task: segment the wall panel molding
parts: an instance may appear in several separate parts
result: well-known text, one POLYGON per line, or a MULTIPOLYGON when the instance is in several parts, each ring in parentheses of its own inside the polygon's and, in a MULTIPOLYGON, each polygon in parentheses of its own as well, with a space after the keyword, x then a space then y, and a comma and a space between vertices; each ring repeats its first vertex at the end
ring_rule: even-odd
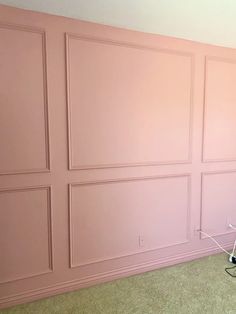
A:
POLYGON ((47 79, 48 75, 47 70, 47 57, 46 36, 46 32, 44 29, 22 25, 15 24, 5 23, 0 22, 0 29, 15 30, 21 32, 25 32, 37 34, 41 37, 42 45, 43 79, 43 91, 44 105, 43 103, 44 109, 44 122, 45 144, 45 150, 46 168, 36 168, 8 170, 8 169, 0 171, 0 175, 11 175, 22 174, 41 173, 45 173, 50 172, 50 150, 49 119, 48 96, 48 88, 47 79))
POLYGON ((123 41, 115 41, 111 39, 106 39, 98 37, 88 36, 78 34, 70 33, 65 33, 66 59, 66 79, 67 101, 67 108, 68 148, 68 170, 91 170, 111 168, 136 167, 141 166, 175 165, 182 164, 190 164, 192 161, 192 140, 193 118, 193 99, 194 77, 194 55, 188 52, 161 48, 152 46, 141 45, 123 41), (70 77, 70 59, 69 55, 70 49, 69 45, 71 39, 79 40, 108 45, 130 48, 138 50, 150 51, 160 53, 179 56, 188 57, 190 60, 191 67, 190 72, 191 72, 190 76, 190 89, 189 110, 188 151, 188 157, 186 160, 160 161, 141 162, 123 163, 99 164, 77 165, 73 163, 72 157, 73 153, 72 136, 71 108, 70 77))
MULTIPOLYGON (((229 174, 235 174, 236 176, 236 169, 232 169, 234 170, 215 171, 210 171, 202 172, 201 177, 201 197, 200 216, 200 228, 202 231, 206 231, 208 233, 203 227, 203 216, 204 206, 203 202, 204 194, 204 178, 206 178, 208 176, 220 175, 229 174)), ((230 234, 233 234, 234 230, 228 228, 228 230, 224 232, 215 232, 209 235, 214 236, 222 236, 230 234)), ((204 235, 200 234, 199 237, 201 239, 207 239, 208 237, 204 235)), ((225 209, 222 208, 223 211, 226 212, 225 209)), ((212 219, 215 219, 216 217, 215 218, 213 217, 212 219)), ((226 228, 226 225, 225 226, 226 228)))
POLYGON ((30 11, 0 5, 0 221, 0 309, 31 301, 183 262, 220 252, 215 243, 194 231, 200 228, 217 238, 226 250, 233 247, 235 233, 227 228, 227 219, 236 224, 236 91, 236 50, 153 34, 148 34, 30 11))
POLYGON ((102 180, 92 181, 80 183, 72 183, 68 185, 69 201, 69 260, 70 268, 75 268, 103 262, 115 260, 134 255, 145 253, 162 249, 170 247, 173 247, 181 245, 186 244, 190 241, 190 233, 191 205, 191 175, 184 173, 185 174, 171 175, 160 176, 142 177, 133 177, 124 179, 102 180), (187 201, 186 216, 187 214, 186 221, 186 239, 183 241, 179 241, 167 244, 168 245, 161 245, 146 249, 140 249, 131 252, 127 254, 123 254, 114 256, 108 256, 102 259, 96 259, 89 261, 85 263, 73 263, 73 246, 72 223, 72 191, 73 187, 89 186, 94 185, 103 185, 120 183, 131 182, 157 180, 161 180, 170 179, 172 178, 187 178, 187 201))
POLYGON ((203 112, 203 120, 202 141, 202 162, 205 163, 228 162, 232 162, 236 161, 236 154, 234 158, 209 158, 205 157, 207 147, 206 144, 206 130, 207 120, 206 122, 207 116, 207 83, 209 74, 208 63, 211 61, 222 63, 222 62, 227 64, 227 63, 231 64, 236 65, 236 59, 214 56, 207 55, 205 56, 204 71, 204 91, 203 112))
POLYGON ((47 185, 45 185, 40 186, 30 186, 24 187, 8 188, 0 189, 0 196, 4 193, 14 193, 36 191, 45 190, 47 194, 47 221, 48 243, 48 259, 49 263, 48 265, 48 269, 42 272, 29 273, 29 274, 22 276, 17 276, 16 278, 10 279, 10 278, 3 281, 0 280, 0 284, 4 284, 11 283, 16 281, 28 279, 30 278, 48 274, 53 272, 54 269, 53 264, 53 240, 52 219, 52 197, 51 186, 47 185))
MULTIPOLYGON (((121 278, 149 271, 155 270, 158 268, 170 266, 179 263, 184 262, 191 261, 195 259, 214 254, 221 252, 221 250, 215 246, 211 246, 211 247, 193 250, 188 252, 177 254, 171 257, 170 256, 158 259, 150 260, 146 262, 117 269, 110 271, 99 273, 95 275, 63 282, 56 284, 50 285, 42 288, 36 289, 31 289, 23 293, 13 294, 6 297, 0 298, 0 308, 4 308, 12 306, 17 304, 34 301, 35 300, 52 296, 63 293, 77 290, 83 288, 89 287, 96 284, 102 283, 121 278)), ((233 245, 234 241, 228 242, 230 241, 224 243, 225 249, 231 249, 233 245)))

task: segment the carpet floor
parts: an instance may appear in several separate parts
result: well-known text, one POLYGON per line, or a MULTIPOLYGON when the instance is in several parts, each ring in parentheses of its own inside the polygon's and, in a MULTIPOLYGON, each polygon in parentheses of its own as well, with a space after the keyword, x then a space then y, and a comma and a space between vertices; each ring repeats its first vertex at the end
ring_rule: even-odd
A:
POLYGON ((236 278, 227 275, 224 269, 233 265, 227 262, 227 257, 224 253, 185 263, 174 266, 153 271, 108 283, 77 291, 14 307, 0 311, 0 313, 7 314, 52 314, 56 313, 65 314, 140 314, 230 314, 236 314, 236 278))

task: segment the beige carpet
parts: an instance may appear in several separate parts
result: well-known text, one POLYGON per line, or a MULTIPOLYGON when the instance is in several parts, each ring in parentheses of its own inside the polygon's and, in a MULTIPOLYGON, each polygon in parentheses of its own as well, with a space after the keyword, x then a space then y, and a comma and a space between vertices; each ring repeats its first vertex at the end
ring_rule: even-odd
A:
POLYGON ((236 278, 233 278, 226 274, 224 268, 232 265, 227 262, 227 256, 223 254, 213 256, 167 268, 162 269, 100 285, 90 288, 46 299, 0 311, 0 313, 23 314, 42 314, 53 313, 70 314, 74 313, 85 314, 137 314, 205 314, 236 314, 236 278))

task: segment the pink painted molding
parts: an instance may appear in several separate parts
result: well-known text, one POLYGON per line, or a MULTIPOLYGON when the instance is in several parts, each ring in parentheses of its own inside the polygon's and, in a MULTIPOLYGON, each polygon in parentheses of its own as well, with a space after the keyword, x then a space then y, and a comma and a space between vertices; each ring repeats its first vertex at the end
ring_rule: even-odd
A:
MULTIPOLYGON (((166 266, 172 265, 215 253, 219 251, 210 240, 203 240, 193 233, 195 226, 202 227, 204 210, 204 228, 211 220, 211 212, 203 204, 203 177, 208 179, 209 188, 220 190, 219 177, 216 188, 210 176, 216 173, 236 173, 234 161, 226 159, 206 160, 206 157, 235 157, 235 140, 224 132, 226 153, 220 156, 221 145, 218 151, 204 141, 207 130, 206 117, 207 95, 212 97, 210 114, 219 114, 218 131, 225 123, 220 119, 219 108, 214 103, 214 95, 219 91, 226 96, 228 92, 226 81, 216 80, 206 89, 206 79, 216 65, 217 73, 230 73, 229 64, 236 64, 236 50, 202 44, 174 38, 114 28, 102 25, 12 8, 0 5, 0 22, 0 31, 4 32, 3 41, 9 37, 7 29, 15 30, 6 54, 6 66, 11 66, 11 62, 18 60, 14 45, 18 36, 23 61, 27 49, 32 47, 40 61, 39 66, 28 70, 28 76, 34 78, 34 69, 38 73, 33 85, 36 94, 25 107, 29 114, 35 98, 39 103, 40 123, 34 131, 28 128, 31 141, 27 147, 19 146, 30 150, 29 161, 17 164, 17 159, 3 167, 0 193, 45 189, 48 194, 40 192, 35 199, 43 199, 43 214, 39 214, 43 227, 38 234, 44 236, 42 262, 35 262, 31 271, 22 261, 23 271, 17 268, 14 273, 7 269, 2 279, 11 279, 0 284, 0 308, 34 300, 166 266), (139 120, 133 124, 136 137, 142 136, 142 116, 149 131, 139 147, 152 147, 147 154, 139 155, 136 146, 130 149, 131 137, 125 142, 129 155, 119 148, 120 154, 114 153, 115 139, 113 133, 108 138, 87 136, 80 131, 90 132, 88 119, 77 121, 77 114, 89 104, 88 113, 95 116, 107 107, 100 98, 98 107, 86 96, 95 91, 99 76, 95 76, 97 81, 90 86, 94 73, 89 67, 93 56, 93 46, 102 55, 100 70, 103 78, 101 95, 105 97, 109 87, 106 80, 110 72, 103 73, 106 60, 103 53, 111 54, 110 68, 114 56, 121 54, 124 61, 135 59, 134 65, 136 69, 141 59, 140 71, 119 73, 119 65, 111 71, 120 74, 111 93, 115 95, 124 94, 124 102, 129 96, 129 90, 118 87, 127 73, 136 88, 140 86, 140 80, 134 80, 137 72, 154 86, 150 89, 146 89, 142 100, 144 104, 151 102, 153 108, 144 105, 136 116, 139 120), (123 222, 125 213, 120 211, 117 216, 109 216, 105 223, 112 221, 108 228, 93 217, 105 217, 100 215, 104 207, 96 204, 89 214, 90 200, 106 198, 110 191, 116 193, 115 184, 130 181, 138 186, 137 191, 143 191, 143 185, 136 182, 143 180, 164 180, 171 177, 184 177, 188 179, 161 182, 162 192, 160 212, 152 217, 158 217, 161 228, 171 216, 173 237, 166 234, 157 241, 155 225, 149 235, 151 221, 148 217, 145 206, 141 206, 140 217, 136 218, 128 238, 115 230, 116 221, 109 218, 117 217, 123 222), (72 69, 79 69, 83 63, 79 62, 81 48, 85 66, 80 73, 88 76, 85 85, 86 102, 76 108, 76 97, 80 98, 76 90, 77 78, 72 69), (80 211, 75 216, 84 203, 87 223, 83 232, 72 233, 81 221, 80 211), (95 247, 90 237, 92 223, 101 233, 102 245, 95 247), (137 244, 143 228, 147 231, 148 239, 145 248, 137 244), (108 233, 120 246, 113 250, 105 237, 108 233), (212 60, 228 62, 222 65, 216 62, 207 74, 207 62, 212 60), (150 59, 149 67, 157 70, 148 81, 149 73, 146 69, 146 61, 150 59), (164 94, 158 97, 155 89, 159 83, 164 94), (155 107, 155 99, 167 105, 167 110, 162 106, 155 107), (39 147, 42 153, 38 159, 34 150, 39 147), (183 85, 178 77, 183 70, 183 85), (78 246, 82 237, 84 247, 78 246), (117 47, 125 47, 130 49, 120 49, 117 53, 117 47), (37 274, 42 270, 49 270, 42 274, 37 274), (36 132, 40 137, 31 137, 36 132), (156 62, 156 56, 160 56, 160 61, 156 62), (35 139, 41 139, 39 146, 35 139), (173 211, 165 211, 170 207, 173 211), (152 113, 156 114, 152 120, 152 113)), ((224 229, 219 222, 227 217, 226 208, 233 218, 234 193, 230 190, 230 197, 223 193, 218 195, 223 205, 211 227, 225 248, 232 248, 234 235, 230 232, 221 233, 224 229)), ((129 112, 136 113, 137 108, 128 102, 127 112, 112 102, 111 115, 101 119, 101 126, 105 126, 101 133, 106 135, 113 131, 116 114, 126 118, 126 126, 130 118, 129 112), (111 120, 107 125, 105 118, 111 120)), ((113 208, 128 208, 129 204, 135 209, 131 198, 136 196, 136 188, 124 191, 122 183, 118 200, 122 204, 113 208)), ((146 182, 149 193, 143 195, 144 202, 150 205, 150 212, 155 213, 155 186, 146 182)), ((4 241, 4 248, 18 249, 17 237, 9 234, 9 244, 4 241)), ((127 132, 122 133, 122 126, 115 125, 118 139, 122 148, 127 132)), ((25 246, 26 237, 22 237, 22 246, 26 248, 25 253, 27 262, 34 246, 25 246)), ((209 204, 214 204, 215 196, 208 193, 205 198, 209 204)), ((22 216, 19 229, 23 235, 26 221, 22 216)), ((216 142, 218 138, 211 129, 210 142, 216 142)), ((228 117, 233 106, 231 102, 224 112, 228 117)), ((235 180, 226 175, 223 179, 229 184, 235 180)), ((23 80, 23 87, 22 91, 24 97, 28 90, 23 80)), ((13 142, 17 144, 17 131, 9 130, 14 133, 13 142)), ((22 118, 28 117, 21 107, 19 111, 22 118)), ((18 101, 15 97, 13 110, 18 110, 18 101)), ((233 82, 228 89, 234 98, 233 82)), ((19 60, 16 67, 25 70, 19 60)), ((16 82, 7 91, 10 96, 16 82)), ((11 251, 5 258, 11 262, 11 251)), ((3 198, 13 202, 19 198, 3 198)), ((125 221, 125 231, 131 226, 125 221)), ((113 205, 111 197, 106 204, 113 205)), ((11 118, 11 112, 6 111, 7 117, 11 118)), ((4 145, 9 140, 4 136, 4 145)), ((231 121, 232 131, 236 129, 231 121)), ((92 130, 95 136, 98 128, 92 130)), ((12 263, 18 267, 14 258, 12 263)), ((24 137, 22 144, 27 145, 24 137)), ((29 201, 34 202, 34 195, 29 201)), ((2 106, 5 111, 8 106, 2 106)))
POLYGON ((65 33, 66 59, 66 80, 67 102, 67 121, 68 149, 68 170, 91 170, 111 168, 135 167, 140 166, 146 166, 169 165, 188 164, 192 162, 192 140, 193 118, 193 97, 194 75, 194 55, 183 51, 160 48, 138 44, 134 44, 130 42, 122 41, 115 41, 111 39, 90 36, 86 36, 82 34, 65 33), (71 124, 71 117, 70 94, 70 70, 69 45, 70 39, 88 41, 110 45, 120 46, 127 47, 135 49, 152 51, 159 52, 181 56, 188 56, 191 60, 191 78, 190 95, 189 104, 190 108, 189 123, 189 137, 188 158, 187 160, 177 161, 168 161, 158 162, 154 161, 146 163, 142 163, 136 162, 137 163, 111 164, 102 165, 100 164, 88 165, 84 166, 78 165, 73 165, 72 159, 73 149, 71 142, 72 135, 71 124))
POLYGON ((102 180, 85 182, 81 183, 72 183, 68 185, 69 201, 69 207, 68 205, 69 211, 69 262, 70 268, 75 268, 104 262, 109 261, 120 259, 124 257, 131 256, 147 252, 155 251, 169 247, 174 247, 179 245, 188 243, 190 240, 190 228, 191 206, 191 175, 187 173, 182 173, 184 174, 160 176, 144 177, 136 177, 121 179, 102 180), (168 179, 169 178, 187 178, 187 186, 188 190, 187 195, 188 200, 187 211, 187 223, 186 236, 186 240, 181 242, 173 243, 163 246, 154 247, 149 249, 140 249, 126 254, 115 256, 107 256, 106 258, 93 260, 86 263, 73 264, 73 249, 72 240, 73 242, 72 231, 72 189, 73 187, 80 186, 112 184, 127 182, 139 181, 168 179))
POLYGON ((52 218, 52 194, 51 190, 52 190, 51 186, 47 185, 46 186, 42 185, 43 186, 32 186, 24 187, 8 188, 0 189, 0 194, 3 193, 9 193, 22 192, 36 190, 36 191, 41 190, 46 190, 47 192, 47 217, 48 239, 48 253, 49 261, 48 270, 44 272, 28 274, 27 276, 22 277, 18 277, 14 279, 4 280, 6 281, 0 281, 0 285, 13 282, 40 276, 48 274, 53 272, 54 268, 53 267, 53 239, 52 218))
POLYGON ((206 118, 207 100, 206 93, 207 83, 208 69, 207 64, 208 66, 208 61, 212 60, 220 62, 224 62, 229 63, 236 64, 236 59, 233 59, 215 56, 211 56, 207 55, 209 56, 205 56, 204 69, 204 93, 203 112, 203 119, 202 138, 202 153, 201 158, 203 163, 232 162, 236 161, 236 155, 235 158, 219 158, 209 159, 205 158, 205 150, 206 146, 205 141, 206 118))
MULTIPOLYGON (((203 228, 203 195, 204 191, 203 187, 204 181, 204 177, 209 176, 213 176, 219 174, 227 174, 235 173, 236 175, 236 170, 226 170, 224 171, 214 171, 202 172, 201 175, 201 197, 200 216, 200 229, 204 231, 203 228)), ((223 236, 228 234, 232 234, 235 232, 231 229, 228 230, 228 231, 221 233, 223 232, 216 232, 212 234, 211 235, 215 237, 219 236, 223 236)), ((199 233, 199 239, 202 240, 207 239, 207 237, 206 236, 199 233)))
POLYGON ((48 97, 47 71, 47 58, 46 37, 46 33, 44 29, 22 25, 7 23, 0 23, 0 29, 10 29, 25 32, 29 32, 41 35, 42 41, 42 48, 43 70, 43 76, 44 110, 44 114, 45 136, 45 141, 46 163, 46 168, 42 169, 30 169, 12 170, 10 171, 6 170, 0 173, 0 175, 11 175, 22 174, 41 173, 45 173, 50 172, 50 149, 49 120, 48 97))
MULTIPOLYGON (((66 281, 61 283, 43 287, 42 288, 29 290, 22 293, 17 294, 13 294, 6 297, 0 298, 0 309, 10 307, 19 304, 29 302, 40 299, 68 292, 74 291, 78 289, 89 287, 93 285, 102 283, 133 275, 141 274, 141 273, 158 269, 159 268, 170 266, 180 263, 189 261, 209 255, 218 253, 221 251, 213 245, 211 247, 195 250, 185 253, 178 254, 174 256, 170 257, 170 256, 155 260, 151 260, 146 262, 130 266, 124 267, 114 270, 102 273, 98 273, 97 275, 69 281, 66 281)), ((229 242, 224 244, 225 249, 231 249, 233 245, 233 242, 229 242)))

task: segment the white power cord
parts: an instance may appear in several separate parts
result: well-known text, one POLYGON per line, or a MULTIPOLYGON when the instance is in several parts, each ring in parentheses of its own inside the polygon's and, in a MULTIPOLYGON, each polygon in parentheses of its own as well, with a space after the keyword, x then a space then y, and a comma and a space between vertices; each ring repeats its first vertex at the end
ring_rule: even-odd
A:
POLYGON ((236 244, 236 240, 235 240, 233 252, 231 253, 230 253, 223 248, 214 238, 205 232, 204 232, 200 230, 196 230, 199 232, 204 235, 208 237, 217 244, 217 246, 227 254, 230 256, 232 256, 232 255, 234 252, 236 244))
MULTIPOLYGON (((212 236, 205 232, 200 230, 196 230, 200 233, 206 236, 212 240, 218 247, 228 255, 229 255, 229 262, 235 265, 233 267, 229 267, 225 268, 226 273, 230 275, 230 276, 235 278, 236 276, 234 271, 236 268, 235 263, 236 265, 236 258, 235 254, 236 244, 236 240, 235 240, 233 248, 232 253, 230 253, 221 246, 212 236)), ((235 226, 231 224, 228 225, 231 229, 236 230, 236 226, 235 226)))
MULTIPOLYGON (((235 255, 233 254, 235 254, 236 244, 236 240, 235 240, 232 253, 230 253, 223 248, 212 236, 205 232, 200 230, 197 230, 197 231, 211 239, 214 243, 216 243, 217 246, 228 255, 229 255, 229 262, 234 263, 235 263, 236 259, 235 255)), ((235 226, 231 224, 229 224, 229 227, 234 230, 236 230, 236 226, 235 226)))
POLYGON ((229 224, 229 227, 234 230, 236 230, 236 226, 235 226, 231 224, 229 224))
POLYGON ((233 250, 231 254, 231 262, 232 260, 232 256, 234 256, 235 252, 236 245, 236 241, 235 239, 233 250))

